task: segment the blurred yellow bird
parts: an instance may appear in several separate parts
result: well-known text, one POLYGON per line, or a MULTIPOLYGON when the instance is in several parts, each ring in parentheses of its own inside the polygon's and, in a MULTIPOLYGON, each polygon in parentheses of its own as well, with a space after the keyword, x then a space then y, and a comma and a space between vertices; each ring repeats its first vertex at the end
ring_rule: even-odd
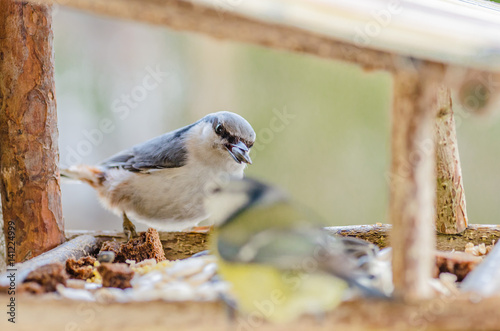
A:
POLYGON ((374 246, 361 240, 332 237, 322 229, 323 225, 313 216, 292 205, 281 191, 257 181, 248 179, 233 181, 213 194, 208 201, 208 208, 215 226, 215 230, 211 237, 211 251, 218 256, 219 270, 220 276, 232 284, 232 292, 237 299, 238 309, 246 314, 276 322, 287 322, 305 313, 316 315, 335 308, 341 301, 348 286, 355 286, 372 295, 382 295, 377 290, 370 288, 369 263, 375 253, 374 246))

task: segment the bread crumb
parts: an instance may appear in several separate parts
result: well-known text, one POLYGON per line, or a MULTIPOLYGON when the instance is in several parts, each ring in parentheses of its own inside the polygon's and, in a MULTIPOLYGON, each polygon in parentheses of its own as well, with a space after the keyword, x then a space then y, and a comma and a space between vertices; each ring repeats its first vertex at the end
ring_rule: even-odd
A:
MULTIPOLYGON (((66 285, 66 282, 69 277, 65 270, 65 267, 60 263, 51 263, 40 267, 29 273, 23 283, 27 283, 32 282, 39 284, 43 288, 43 292, 52 292, 56 291, 56 285, 61 284, 66 285)), ((39 290, 33 291, 34 285, 32 284, 30 285, 26 285, 28 292, 35 292, 39 290)))
POLYGON ((128 260, 133 260, 138 263, 139 262, 150 259, 155 259, 157 263, 166 259, 161 241, 158 233, 154 228, 149 228, 146 232, 142 232, 138 238, 131 239, 129 242, 120 244, 120 243, 113 241, 109 241, 102 244, 101 251, 111 251, 115 253, 115 262, 125 262, 128 260))
POLYGON ((492 245, 485 245, 485 243, 482 243, 478 245, 474 245, 474 244, 470 242, 465 245, 465 253, 467 253, 476 256, 482 256, 486 255, 492 250, 494 245, 494 241, 493 240, 492 245))
POLYGON ((76 260, 73 258, 69 258, 66 262, 66 271, 71 278, 85 280, 92 277, 93 273, 94 265, 96 261, 95 257, 90 256, 86 256, 76 260))
POLYGON ((130 283, 134 273, 127 264, 123 263, 103 263, 98 267, 98 271, 102 278, 102 283, 104 287, 112 287, 119 288, 123 289, 133 287, 130 283))

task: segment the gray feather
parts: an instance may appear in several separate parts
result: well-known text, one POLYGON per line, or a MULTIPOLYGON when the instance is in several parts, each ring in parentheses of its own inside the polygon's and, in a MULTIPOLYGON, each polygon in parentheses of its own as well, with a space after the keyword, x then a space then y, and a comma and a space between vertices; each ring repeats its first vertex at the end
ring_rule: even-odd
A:
POLYGON ((106 168, 121 168, 133 172, 138 172, 156 169, 175 168, 185 165, 187 158, 187 151, 185 145, 185 133, 199 122, 195 123, 152 139, 143 143, 136 145, 129 149, 121 152, 102 162, 100 165, 106 168))

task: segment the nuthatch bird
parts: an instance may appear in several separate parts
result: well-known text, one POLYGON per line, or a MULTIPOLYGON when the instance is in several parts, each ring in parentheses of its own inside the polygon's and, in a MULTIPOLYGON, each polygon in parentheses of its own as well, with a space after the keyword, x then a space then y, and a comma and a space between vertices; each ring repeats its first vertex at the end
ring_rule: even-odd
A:
POLYGON ((82 181, 89 184, 97 191, 100 201, 106 208, 123 217, 123 230, 128 238, 137 236, 134 226, 129 218, 164 231, 179 231, 195 226, 208 216, 203 203, 207 193, 227 178, 242 178, 246 165, 251 163, 249 152, 254 143, 256 135, 252 127, 243 117, 231 112, 218 112, 207 115, 195 123, 157 137, 114 155, 97 166, 78 165, 61 170, 61 176, 82 181))

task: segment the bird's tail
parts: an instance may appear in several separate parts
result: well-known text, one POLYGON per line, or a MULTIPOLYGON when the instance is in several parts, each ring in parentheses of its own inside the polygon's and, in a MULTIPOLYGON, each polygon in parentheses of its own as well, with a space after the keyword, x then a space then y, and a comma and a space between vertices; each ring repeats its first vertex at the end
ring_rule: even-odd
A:
POLYGON ((84 182, 94 187, 100 186, 105 179, 105 175, 103 171, 99 168, 85 165, 73 165, 68 168, 64 169, 60 169, 60 174, 62 179, 67 180, 75 180, 79 181, 84 182))

